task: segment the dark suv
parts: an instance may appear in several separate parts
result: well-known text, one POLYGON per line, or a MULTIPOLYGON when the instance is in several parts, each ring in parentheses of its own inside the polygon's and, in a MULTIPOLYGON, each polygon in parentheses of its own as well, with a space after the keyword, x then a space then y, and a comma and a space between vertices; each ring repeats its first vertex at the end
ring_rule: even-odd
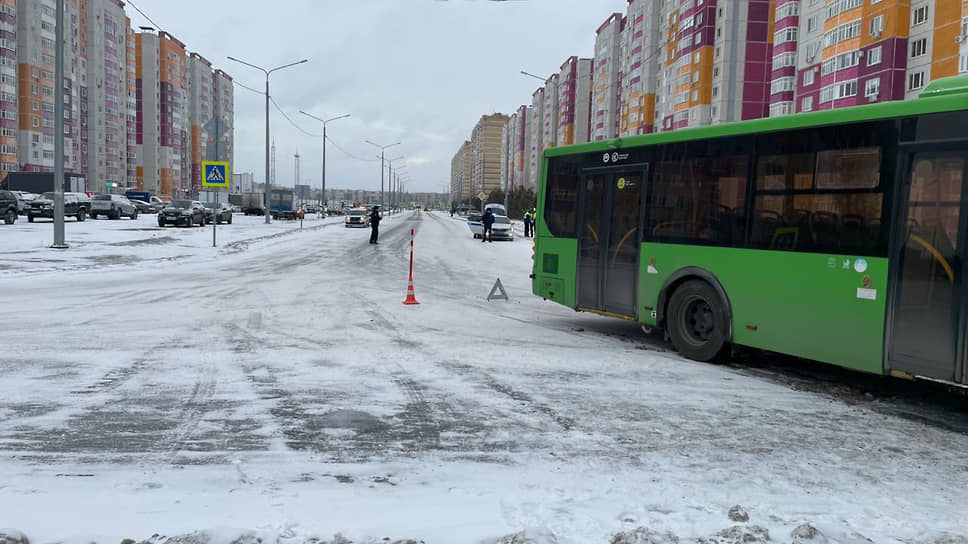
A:
MULTIPOLYGON (((64 218, 73 216, 79 221, 84 221, 90 212, 90 199, 83 193, 78 193, 64 192, 64 218)), ((41 197, 30 202, 29 208, 25 207, 27 217, 29 222, 33 222, 37 218, 48 218, 53 219, 54 214, 53 209, 54 192, 46 192, 41 197)))
POLYGON ((16 195, 10 191, 4 190, 0 190, 0 217, 2 217, 5 224, 13 224, 16 220, 18 216, 17 199, 16 195))

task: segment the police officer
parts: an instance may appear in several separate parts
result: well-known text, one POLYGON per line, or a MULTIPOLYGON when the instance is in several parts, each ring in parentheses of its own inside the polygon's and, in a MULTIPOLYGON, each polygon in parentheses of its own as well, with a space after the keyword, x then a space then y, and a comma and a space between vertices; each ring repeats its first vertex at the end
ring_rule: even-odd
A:
POLYGON ((370 217, 371 235, 370 240, 370 244, 378 244, 379 228, 379 223, 381 219, 381 216, 379 212, 379 206, 373 206, 373 208, 370 217))
POLYGON ((493 241, 492 226, 495 220, 495 217, 493 213, 491 208, 487 208, 485 213, 482 217, 483 231, 482 238, 482 243, 486 241, 493 241), (487 239, 489 234, 491 235, 491 239, 487 239))
POLYGON ((530 237, 532 231, 531 227, 532 223, 532 213, 530 209, 525 211, 523 218, 524 228, 524 237, 530 237))

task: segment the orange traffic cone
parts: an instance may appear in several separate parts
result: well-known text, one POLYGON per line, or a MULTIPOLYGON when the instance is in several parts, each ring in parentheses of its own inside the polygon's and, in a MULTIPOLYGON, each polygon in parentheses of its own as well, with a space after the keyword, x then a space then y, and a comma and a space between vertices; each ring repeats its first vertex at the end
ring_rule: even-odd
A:
POLYGON ((407 294, 403 304, 408 305, 419 305, 420 303, 416 300, 414 292, 414 288, 412 278, 408 282, 407 294))

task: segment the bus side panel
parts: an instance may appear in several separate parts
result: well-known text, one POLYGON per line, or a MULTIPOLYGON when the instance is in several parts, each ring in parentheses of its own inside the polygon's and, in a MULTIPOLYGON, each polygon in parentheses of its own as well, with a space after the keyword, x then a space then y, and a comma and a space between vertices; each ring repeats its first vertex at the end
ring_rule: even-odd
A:
POLYGON ((546 235, 536 237, 535 240, 533 293, 545 299, 550 300, 571 308, 575 308, 577 239, 557 238, 546 235))
POLYGON ((733 341, 738 344, 812 359, 872 373, 883 373, 883 338, 888 265, 886 259, 880 258, 666 244, 646 243, 642 245, 639 282, 640 307, 655 307, 662 287, 667 278, 678 269, 688 266, 705 268, 718 278, 729 297, 733 313, 733 341))

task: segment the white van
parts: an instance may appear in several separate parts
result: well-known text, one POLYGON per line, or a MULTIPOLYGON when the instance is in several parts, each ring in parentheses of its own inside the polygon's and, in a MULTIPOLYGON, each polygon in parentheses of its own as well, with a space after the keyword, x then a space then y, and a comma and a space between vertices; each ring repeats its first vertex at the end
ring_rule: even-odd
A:
POLYGON ((499 203, 489 203, 485 205, 484 210, 486 213, 486 210, 491 209, 493 214, 497 215, 506 216, 507 212, 505 206, 499 203))

